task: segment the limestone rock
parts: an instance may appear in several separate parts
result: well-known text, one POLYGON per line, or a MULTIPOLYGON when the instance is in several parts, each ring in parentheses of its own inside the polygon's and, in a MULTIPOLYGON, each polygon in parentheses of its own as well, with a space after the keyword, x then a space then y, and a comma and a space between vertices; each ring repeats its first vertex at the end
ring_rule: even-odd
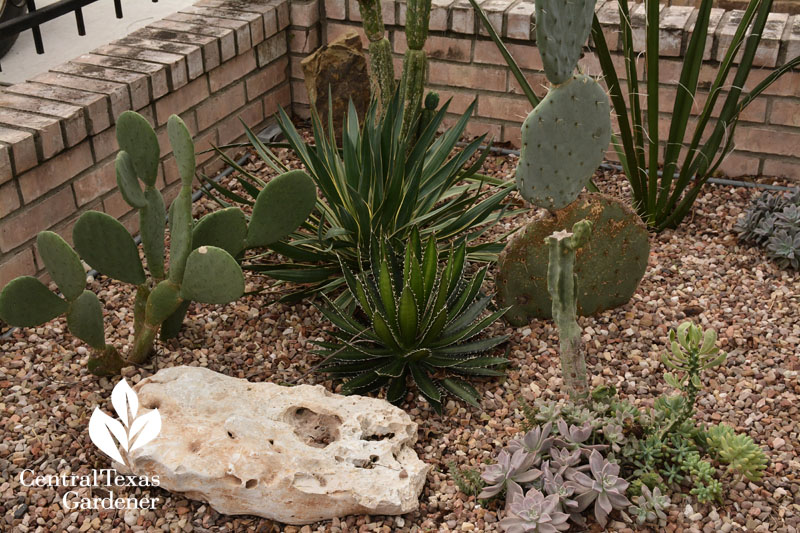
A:
POLYGON ((341 139, 343 119, 348 109, 351 98, 360 118, 364 117, 371 99, 370 84, 366 58, 362 50, 361 39, 356 31, 350 31, 327 45, 320 48, 301 61, 310 104, 315 108, 326 127, 328 123, 329 86, 333 112, 334 130, 337 139, 341 139))
POLYGON ((160 410, 163 426, 158 437, 128 455, 132 471, 138 475, 159 476, 160 487, 205 501, 222 514, 252 514, 289 524, 303 524, 353 514, 401 514, 416 510, 429 467, 419 460, 411 446, 417 440, 417 426, 405 412, 381 399, 336 395, 319 386, 304 385, 288 387, 233 378, 203 368, 187 367, 165 368, 135 386, 141 407, 160 410))

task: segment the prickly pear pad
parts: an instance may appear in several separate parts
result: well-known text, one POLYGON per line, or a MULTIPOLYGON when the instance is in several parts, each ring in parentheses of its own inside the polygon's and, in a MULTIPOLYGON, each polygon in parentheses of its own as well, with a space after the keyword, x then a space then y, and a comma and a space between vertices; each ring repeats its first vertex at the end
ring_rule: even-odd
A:
POLYGON ((553 210, 562 208, 574 201, 583 189, 602 160, 610 141, 611 129, 609 100, 603 88, 593 78, 583 75, 576 75, 567 83, 551 90, 524 121, 521 132, 522 142, 520 159, 516 175, 517 188, 525 199, 538 206, 553 210))
POLYGON ((546 76, 550 82, 557 85, 568 80, 577 66, 583 46, 587 42, 591 27, 595 4, 595 0, 536 0, 535 5, 537 46, 540 52, 546 76))

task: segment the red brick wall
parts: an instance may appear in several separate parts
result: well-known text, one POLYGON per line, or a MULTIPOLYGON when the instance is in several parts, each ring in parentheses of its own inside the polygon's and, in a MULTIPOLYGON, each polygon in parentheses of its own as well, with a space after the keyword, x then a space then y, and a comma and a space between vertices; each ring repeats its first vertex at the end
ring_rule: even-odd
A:
MULTIPOLYGON (((429 60, 427 88, 453 99, 450 109, 455 113, 462 113, 476 97, 478 105, 468 129, 471 134, 489 133, 494 139, 519 145, 520 126, 531 107, 466 0, 433 0, 429 38, 426 44, 429 60)), ((800 180, 800 71, 795 70, 785 76, 745 111, 735 137, 736 149, 722 165, 722 170, 730 176, 766 174, 800 180)), ((484 0, 481 4, 539 96, 544 95, 546 82, 535 41, 533 2, 512 0, 484 0)), ((661 9, 661 57, 660 74, 662 139, 668 131, 672 97, 676 92, 682 60, 697 15, 693 7, 669 6, 661 9)), ((753 87, 786 60, 800 54, 800 16, 774 12, 770 14, 746 89, 753 87)), ((728 47, 735 28, 735 12, 713 9, 700 87, 709 86, 728 47)), ((319 0, 323 23, 318 30, 324 42, 329 42, 346 31, 354 29, 360 32, 365 43, 356 0, 319 0)), ((404 29, 406 4, 402 1, 382 0, 387 35, 395 51, 395 73, 399 76, 401 57, 406 48, 404 29)), ((619 52, 617 0, 598 0, 596 9, 609 45, 621 66, 623 58, 619 52)), ((635 40, 640 51, 644 41, 644 4, 631 4, 635 40)), ((590 50, 580 63, 584 71, 599 76, 601 72, 595 56, 590 50)), ((303 93, 295 89, 294 109, 296 114, 309 115, 303 93)), ((298 88, 303 84, 300 68, 292 68, 292 85, 298 88)), ((694 111, 698 115, 708 93, 700 89, 694 111)), ((299 48, 292 56, 292 65, 298 65, 304 54, 299 48)), ((639 72, 643 72, 643 56, 639 63, 639 72)))
MULTIPOLYGON (((37 232, 52 229, 71 241, 72 227, 80 214, 89 209, 104 211, 118 218, 132 230, 136 230, 138 219, 116 189, 114 162, 117 149, 114 122, 121 112, 132 109, 147 117, 156 128, 162 149, 160 186, 168 202, 178 193, 178 173, 167 139, 165 122, 172 112, 181 115, 195 137, 198 152, 235 141, 244 135, 239 118, 255 128, 274 114, 278 106, 290 107, 292 100, 287 53, 290 35, 289 0, 204 0, 191 7, 20 84, 0 90, 0 288, 16 276, 42 274, 43 264, 36 254, 34 242, 37 232)), ((221 167, 219 160, 206 153, 198 158, 199 169, 208 174, 221 167)))

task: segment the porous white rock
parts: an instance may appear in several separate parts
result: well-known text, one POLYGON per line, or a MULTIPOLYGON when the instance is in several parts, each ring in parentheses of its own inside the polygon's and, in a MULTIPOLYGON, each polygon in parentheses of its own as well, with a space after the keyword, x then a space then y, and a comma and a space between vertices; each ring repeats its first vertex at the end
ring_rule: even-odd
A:
POLYGON ((404 411, 380 399, 332 394, 321 386, 286 387, 270 383, 254 383, 195 367, 165 368, 135 386, 142 408, 159 410, 163 425, 158 437, 129 454, 128 462, 134 474, 159 477, 160 487, 185 494, 188 498, 207 501, 216 511, 225 514, 252 514, 289 524, 302 524, 353 514, 401 514, 416 510, 428 469, 411 447, 417 438, 417 426, 404 411))

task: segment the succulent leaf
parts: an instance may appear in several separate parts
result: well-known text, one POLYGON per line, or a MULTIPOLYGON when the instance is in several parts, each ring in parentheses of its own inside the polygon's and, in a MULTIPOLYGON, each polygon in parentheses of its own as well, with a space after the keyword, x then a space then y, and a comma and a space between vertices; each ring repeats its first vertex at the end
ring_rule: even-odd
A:
POLYGON ((80 259, 78 255, 67 242, 56 233, 49 231, 43 231, 37 235, 37 246, 39 254, 42 258, 48 272, 66 299, 71 301, 81 296, 86 285, 86 274, 80 259))
POLYGON ((147 185, 154 186, 157 178, 160 161, 160 149, 157 136, 149 122, 141 115, 132 111, 124 111, 116 120, 116 135, 120 149, 130 154, 138 178, 147 185))
POLYGON ((167 127, 168 136, 172 147, 173 153, 176 159, 179 173, 183 186, 191 186, 195 174, 196 164, 194 143, 188 128, 182 119, 176 115, 171 115, 168 120, 167 127))
POLYGON ((95 211, 87 211, 78 218, 73 230, 73 238, 75 247, 80 255, 91 267, 105 275, 123 282, 139 285, 145 282, 145 274, 141 262, 136 244, 126 228, 119 221, 107 214, 95 211))
POLYGON ((281 240, 298 228, 306 220, 316 204, 316 187, 312 179, 305 173, 298 170, 293 170, 277 176, 268 182, 258 195, 253 210, 247 236, 247 246, 250 248, 268 246, 281 240))
POLYGON ((20 327, 31 327, 41 325, 66 312, 68 308, 68 302, 53 293, 38 279, 30 276, 25 276, 14 279, 5 286, 0 294, 0 318, 11 326, 20 327))
POLYGON ((128 152, 121 150, 117 155, 115 162, 116 176, 118 187, 123 198, 131 207, 139 209, 145 207, 146 202, 132 158, 128 152))
POLYGON ((105 335, 103 321, 103 311, 101 303, 97 297, 93 292, 86 290, 77 298, 70 302, 68 310, 66 314, 67 322, 70 333, 82 340, 98 351, 105 349, 105 335))
POLYGON ((241 297, 244 292, 244 277, 240 267, 233 257, 223 249, 211 246, 202 246, 191 253, 186 263, 186 268, 181 289, 181 295, 183 299, 196 301, 204 303, 227 304, 241 297))

